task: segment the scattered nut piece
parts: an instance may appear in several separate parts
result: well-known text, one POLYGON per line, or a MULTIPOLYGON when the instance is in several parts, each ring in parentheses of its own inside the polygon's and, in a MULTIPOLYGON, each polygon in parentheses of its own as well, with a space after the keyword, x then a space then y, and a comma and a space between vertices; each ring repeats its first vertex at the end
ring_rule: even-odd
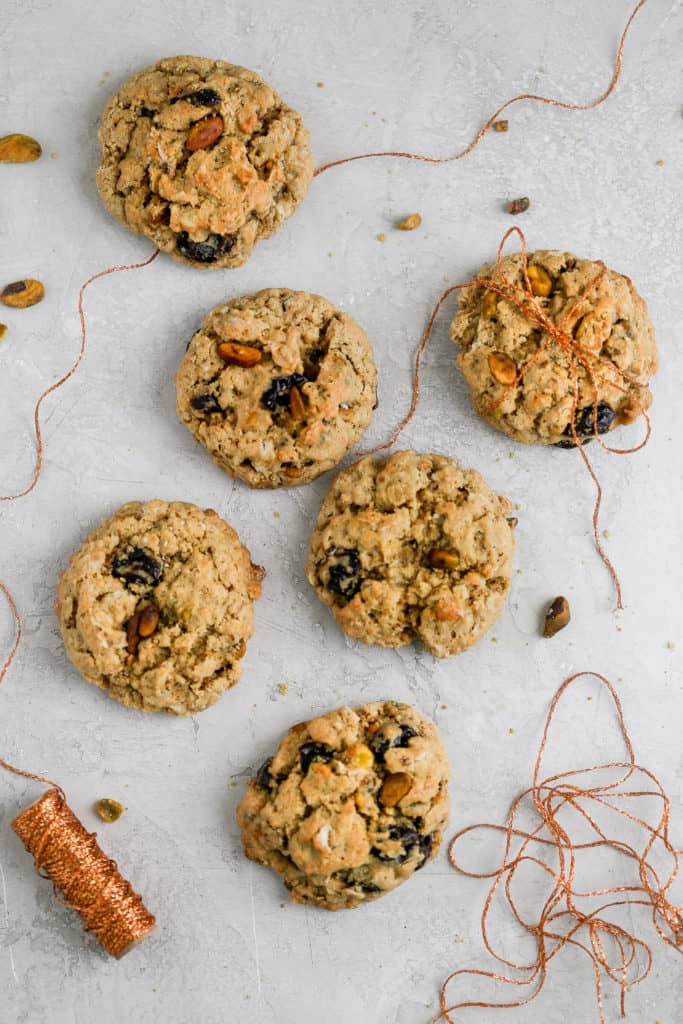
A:
POLYGON ((532 292, 535 296, 546 297, 551 293, 553 286, 553 280, 545 269, 535 263, 527 267, 527 272, 532 292))
POLYGON ((568 625, 571 618, 569 603, 565 597, 560 596, 554 599, 550 605, 545 615, 543 631, 544 638, 551 638, 568 625))
POLYGON ((0 301, 5 305, 12 308, 26 308, 35 305, 43 299, 45 292, 44 287, 40 281, 33 279, 25 279, 8 284, 0 294, 0 301))
POLYGON ((147 638, 155 632, 159 622, 159 611, 157 607, 151 604, 144 607, 141 611, 138 626, 138 633, 141 638, 147 638))
POLYGON ((217 349, 218 355, 227 363, 237 365, 244 368, 251 368, 260 362, 262 358, 262 354, 261 350, 253 346, 242 345, 236 342, 226 342, 218 343, 217 349))
POLYGON ((133 657, 137 654, 140 641, 152 635, 158 626, 159 618, 159 610, 153 605, 149 604, 144 606, 135 612, 127 622, 126 627, 127 650, 129 655, 133 657))
POLYGON ((497 311, 498 294, 492 290, 488 290, 484 293, 482 305, 482 313, 484 317, 489 318, 493 317, 497 311))
POLYGON ((493 123, 493 130, 499 133, 508 132, 509 123, 507 119, 503 119, 497 121, 493 123))
POLYGON ((527 197, 520 197, 511 201, 509 205, 508 212, 514 215, 519 214, 528 210, 530 206, 530 199, 527 197))
POLYGON ((517 366, 511 358, 502 352, 494 351, 488 355, 488 364, 491 374, 498 383, 508 386, 514 384, 517 377, 517 366))
POLYGON ((0 341, 2 341, 6 334, 8 329, 6 324, 0 323, 0 341))
POLYGON ((412 778, 407 772, 397 772, 387 776, 384 781, 379 794, 379 801, 386 807, 392 807, 399 803, 399 801, 405 797, 412 787, 412 778))
POLYGON ((305 418, 306 412, 304 402, 301 393, 297 387, 293 386, 290 391, 289 398, 289 405, 292 418, 297 421, 301 421, 305 418))
POLYGON ((346 755, 347 761, 352 767, 366 769, 371 768, 374 762, 374 757, 372 752, 368 746, 362 743, 356 743, 347 749, 346 755))
POLYGON ((460 566, 460 561, 457 554, 438 548, 433 548, 429 553, 428 557, 431 568, 440 569, 445 571, 452 570, 457 570, 460 566))
POLYGON ((219 114, 215 114, 196 123, 190 131, 186 143, 186 147, 191 153, 201 149, 205 149, 214 144, 223 134, 224 126, 223 118, 219 114))
POLYGON ((411 231, 417 229, 420 225, 422 221, 421 215, 418 213, 412 213, 404 219, 398 224, 398 228, 403 231, 411 231))
POLYGON ((126 808, 118 801, 108 798, 104 798, 97 801, 95 808, 97 813, 104 822, 109 823, 113 823, 119 819, 126 808))
POLYGON ((41 156, 42 152, 40 144, 30 136, 22 134, 11 134, 0 138, 0 162, 22 163, 35 161, 41 156))

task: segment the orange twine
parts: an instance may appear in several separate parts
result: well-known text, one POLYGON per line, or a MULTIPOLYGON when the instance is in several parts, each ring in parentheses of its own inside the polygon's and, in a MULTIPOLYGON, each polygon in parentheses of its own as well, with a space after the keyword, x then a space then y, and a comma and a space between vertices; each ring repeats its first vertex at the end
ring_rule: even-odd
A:
POLYGON ((652 951, 646 943, 606 915, 616 907, 645 907, 651 910, 653 926, 662 939, 679 952, 683 952, 683 908, 672 904, 668 893, 678 873, 678 859, 683 850, 674 848, 669 838, 670 801, 655 774, 637 764, 618 695, 609 680, 594 672, 580 672, 567 679, 555 694, 548 713, 534 769, 532 785, 513 801, 504 826, 483 822, 458 831, 449 844, 449 860, 454 868, 471 878, 493 878, 482 912, 481 929, 485 948, 503 967, 524 973, 525 977, 478 969, 460 969, 449 974, 440 989, 441 1012, 432 1020, 457 1024, 452 1012, 468 1007, 507 1008, 525 1006, 539 995, 546 981, 550 961, 567 945, 582 951, 589 958, 594 972, 599 1020, 604 1024, 602 996, 603 977, 619 986, 621 1016, 625 1015, 626 989, 644 980, 652 968, 652 951), (627 751, 627 759, 559 773, 540 779, 541 768, 553 717, 565 691, 583 676, 596 678, 608 691, 616 709, 618 725, 627 751), (579 891, 574 884, 582 850, 612 850, 636 865, 637 877, 632 884, 579 891), (517 963, 494 950, 488 920, 493 900, 500 889, 515 920, 536 942, 536 959, 530 963, 517 963), (462 837, 481 828, 505 834, 504 854, 500 868, 491 872, 468 871, 455 860, 454 847, 462 837), (448 988, 455 978, 466 975, 488 978, 511 986, 534 986, 529 996, 497 1003, 471 1000, 448 1004, 448 988), (550 878, 552 887, 536 920, 524 919, 512 890, 516 873, 521 866, 541 869, 541 878, 550 878), (613 812, 642 830, 642 846, 636 847, 608 831, 595 820, 597 812, 613 812), (516 827, 517 814, 528 807, 528 797, 541 822, 530 831, 516 827), (572 822, 560 813, 567 807, 595 839, 578 842, 572 840, 572 822), (660 808, 654 823, 642 815, 642 798, 651 798, 660 808), (591 777, 609 770, 621 773, 617 781, 591 784, 591 777), (667 857, 670 867, 665 875, 651 862, 653 852, 667 857), (554 867, 532 851, 535 843, 552 850, 554 867), (582 901, 626 894, 626 898, 609 900, 598 906, 586 906, 582 901), (639 952, 645 958, 643 967, 636 965, 639 952))
POLYGON ((43 460, 43 445, 40 418, 40 409, 45 398, 66 383, 76 372, 85 354, 86 342, 86 329, 84 309, 84 294, 89 285, 98 279, 120 271, 143 268, 152 263, 160 253, 158 248, 149 258, 142 262, 110 267, 91 276, 81 287, 79 293, 78 308, 81 330, 81 344, 76 360, 68 371, 57 381, 51 385, 41 393, 34 408, 34 429, 36 441, 36 463, 33 476, 26 488, 14 494, 0 495, 0 501, 12 501, 27 495, 36 487, 41 473, 43 460))
POLYGON ((599 434, 597 421, 599 400, 598 384, 606 380, 596 372, 596 366, 602 365, 620 377, 623 384, 610 380, 608 385, 623 393, 628 393, 624 383, 639 387, 643 385, 616 365, 588 349, 569 333, 568 326, 576 316, 578 310, 604 278, 607 268, 599 261, 600 271, 555 322, 542 307, 534 294, 528 275, 527 244, 523 231, 515 225, 505 233, 497 252, 498 279, 484 277, 453 285, 446 289, 437 301, 417 348, 414 361, 412 397, 409 410, 388 441, 362 454, 374 454, 392 447, 413 418, 419 401, 421 360, 439 311, 449 296, 459 289, 478 286, 493 291, 513 304, 526 319, 539 327, 546 337, 518 372, 514 380, 495 401, 479 411, 485 414, 494 410, 513 392, 530 368, 553 342, 565 353, 572 380, 572 401, 570 427, 573 440, 596 487, 596 497, 593 514, 593 531, 596 547, 614 582, 618 610, 623 608, 621 584, 618 575, 601 542, 599 535, 599 517, 603 490, 597 475, 584 449, 584 442, 577 432, 575 423, 579 396, 579 366, 588 374, 593 394, 593 424, 594 436, 602 448, 614 454, 632 454, 642 449, 649 441, 652 429, 649 414, 641 404, 634 403, 646 420, 646 435, 640 443, 630 448, 609 447, 599 434), (524 288, 517 288, 509 281, 502 267, 503 249, 511 234, 517 234, 521 242, 524 288))
MULTIPOLYGON (((46 777, 19 769, 0 758, 0 765, 11 773, 46 784, 51 788, 40 799, 18 815, 12 822, 12 828, 34 858, 36 873, 52 881, 55 898, 64 905, 78 912, 86 931, 91 931, 108 954, 120 958, 155 928, 155 918, 146 908, 141 898, 119 872, 116 863, 105 855, 97 843, 96 834, 88 833, 68 805, 62 788, 46 777)), ((0 588, 7 599, 15 621, 16 630, 14 643, 0 670, 1 683, 16 653, 21 637, 21 621, 17 607, 7 587, 0 581, 0 588)))
POLYGON ((317 168, 314 173, 315 177, 335 167, 357 161, 385 157, 401 158, 436 164, 450 163, 462 159, 473 151, 503 112, 512 105, 524 100, 529 100, 569 110, 579 110, 588 111, 596 108, 606 101, 615 89, 621 73, 625 41, 634 19, 647 0, 639 0, 629 17, 620 38, 612 77, 605 91, 593 102, 586 104, 574 104, 534 94, 520 94, 505 102, 492 114, 466 148, 456 154, 441 158, 404 151, 382 151, 360 154, 331 161, 317 168))

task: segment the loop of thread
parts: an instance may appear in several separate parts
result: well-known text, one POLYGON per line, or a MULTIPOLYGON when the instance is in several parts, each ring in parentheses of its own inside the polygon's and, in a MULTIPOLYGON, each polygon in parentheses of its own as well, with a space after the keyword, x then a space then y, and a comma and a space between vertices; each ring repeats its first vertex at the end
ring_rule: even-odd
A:
POLYGON ((51 789, 36 802, 17 816, 12 823, 12 828, 34 858, 37 873, 53 882, 55 897, 65 905, 79 913, 86 931, 91 931, 108 954, 119 958, 155 928, 155 918, 146 908, 141 898, 119 872, 116 863, 106 856, 97 843, 96 835, 88 833, 66 803, 63 793, 57 789, 51 789))
POLYGON ((143 268, 152 263, 161 252, 157 248, 150 257, 144 261, 137 263, 114 266, 98 272, 85 281, 79 291, 78 309, 81 331, 81 344, 76 360, 68 371, 58 380, 43 391, 40 395, 34 408, 34 430, 36 441, 36 462, 33 476, 27 487, 17 493, 0 495, 0 501, 12 501, 25 496, 32 492, 39 480, 42 468, 43 458, 43 448, 42 433, 40 421, 40 411, 42 404, 46 397, 57 390, 69 380, 76 372, 84 356, 86 347, 86 328, 84 308, 84 295, 89 285, 98 279, 122 271, 143 268))
POLYGON ((524 1006, 537 997, 546 983, 549 963, 566 945, 585 953, 593 967, 599 1021, 605 1024, 602 996, 604 978, 619 986, 621 1011, 624 1017, 626 989, 646 979, 652 965, 652 951, 646 943, 612 919, 614 908, 644 907, 651 911, 652 924, 662 939, 679 952, 683 952, 683 908, 673 905, 668 893, 677 876, 679 857, 683 851, 674 847, 669 838, 670 801, 655 774, 637 764, 617 692, 606 678, 595 672, 580 672, 565 680, 554 697, 548 713, 534 769, 532 785, 513 801, 505 825, 482 823, 463 828, 452 839, 448 849, 450 864, 467 877, 492 879, 481 916, 481 933, 486 950, 504 967, 522 973, 522 977, 490 970, 462 969, 449 973, 440 990, 441 1012, 432 1020, 456 1024, 453 1012, 467 1007, 508 1008, 524 1006), (598 680, 611 696, 628 759, 593 765, 540 778, 552 720, 560 700, 569 687, 584 676, 598 680), (494 950, 488 916, 496 893, 503 896, 514 919, 536 941, 536 959, 530 963, 517 963, 494 950), (581 891, 576 887, 576 875, 584 863, 579 851, 615 851, 637 868, 633 883, 581 891), (468 871, 456 861, 455 846, 466 835, 483 829, 505 834, 502 866, 491 872, 468 871), (496 1002, 467 1000, 448 1005, 448 989, 455 978, 476 976, 532 991, 520 998, 496 1002), (550 881, 550 891, 536 920, 527 920, 520 910, 513 890, 517 870, 539 868, 542 877, 550 881), (611 821, 614 816, 639 828, 643 844, 635 847, 597 821, 597 814, 611 821), (541 821, 529 830, 517 827, 518 814, 529 811, 529 802, 541 821), (653 823, 642 810, 644 798, 656 802, 659 810, 653 823), (589 841, 573 841, 577 820, 591 837, 589 841), (666 873, 652 862, 653 853, 668 860, 666 873), (543 848, 552 852, 553 866, 540 856, 543 848), (618 779, 605 783, 605 771, 618 772, 618 779), (583 904, 583 900, 601 901, 599 906, 583 904))
MULTIPOLYGON (((95 834, 89 834, 68 806, 63 789, 46 777, 17 768, 0 757, 0 765, 11 773, 51 786, 47 793, 13 820, 12 827, 34 858, 37 873, 53 882, 55 897, 66 906, 78 912, 87 931, 91 931, 109 955, 120 957, 153 930, 156 919, 146 908, 141 898, 119 872, 115 862, 106 857, 97 843, 95 834)), ((0 670, 1 684, 18 648, 22 633, 21 619, 15 602, 7 586, 0 581, 0 589, 7 599, 15 621, 15 641, 0 670)))
MULTIPOLYGON (((541 306, 533 292, 529 276, 526 238, 522 230, 515 225, 505 233, 497 252, 498 279, 483 277, 450 286, 440 296, 432 312, 415 354, 411 403, 408 411, 387 442, 363 453, 360 457, 372 455, 392 447, 415 415, 420 395, 420 370, 422 357, 441 307, 454 291, 471 287, 481 287, 495 292, 515 306, 522 316, 541 329, 543 338, 536 351, 519 370, 514 380, 493 403, 478 411, 485 415, 499 406, 517 387, 531 367, 553 342, 564 352, 572 381, 572 400, 570 424, 572 439, 596 488, 596 498, 592 517, 594 541, 601 558, 610 573, 615 587, 618 609, 623 609, 622 590, 618 575, 602 544, 599 534, 599 517, 603 492, 601 483, 585 451, 584 442, 575 429, 579 395, 579 367, 583 369, 588 377, 593 395, 593 436, 604 450, 619 455, 632 454, 642 449, 649 441, 652 429, 649 414, 642 404, 634 402, 634 406, 643 415, 646 422, 646 433, 642 441, 630 448, 618 448, 607 446, 598 432, 599 383, 605 383, 624 394, 628 393, 625 383, 639 388, 645 386, 612 363, 584 346, 570 334, 568 328, 577 315, 578 310, 604 278, 607 269, 601 262, 599 272, 568 308, 554 321, 541 306), (512 234, 518 235, 521 244, 524 288, 516 288, 506 276, 502 264, 504 246, 512 234), (601 365, 620 378, 621 383, 600 375, 595 369, 601 365)), ((630 289, 633 284, 625 277, 630 289)))
POLYGON ((362 160, 386 157, 407 159, 434 164, 450 163, 462 159, 473 151, 503 112, 512 105, 525 100, 529 100, 564 109, 588 111, 596 108, 606 101, 615 89, 621 73, 624 45, 632 23, 640 9, 644 6, 647 0, 639 0, 629 17, 620 38, 612 77, 605 91, 593 102, 586 104, 577 104, 561 101, 535 94, 519 94, 504 103, 492 114, 466 148, 456 154, 442 158, 405 151, 380 151, 360 154, 331 161, 316 169, 314 178, 335 167, 362 160))

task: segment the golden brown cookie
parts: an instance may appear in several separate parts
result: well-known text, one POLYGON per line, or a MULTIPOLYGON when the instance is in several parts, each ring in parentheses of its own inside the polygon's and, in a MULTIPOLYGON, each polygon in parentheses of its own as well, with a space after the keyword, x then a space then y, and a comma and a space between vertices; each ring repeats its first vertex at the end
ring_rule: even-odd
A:
POLYGON ((499 616, 510 584, 514 550, 513 524, 506 518, 511 509, 507 499, 495 495, 475 470, 465 470, 448 457, 404 451, 383 460, 366 458, 337 474, 323 503, 311 538, 306 573, 321 600, 331 609, 339 626, 353 638, 387 647, 400 647, 418 639, 436 656, 445 657, 463 651, 477 641, 499 616))
POLYGON ((213 309, 191 340, 176 376, 178 417, 225 471, 255 488, 305 484, 336 465, 367 428, 376 402, 376 371, 370 341, 357 323, 323 297, 284 289, 270 289, 236 299, 213 309))
POLYGON ((254 565, 234 530, 211 509, 203 511, 190 503, 157 501, 127 503, 87 537, 58 582, 56 611, 67 654, 82 675, 125 705, 148 711, 167 711, 181 716, 206 709, 239 680, 247 639, 253 634, 253 602, 259 595, 263 571, 254 565))
POLYGON ((354 708, 344 707, 290 728, 273 757, 268 759, 251 781, 237 811, 246 856, 279 872, 294 902, 312 904, 331 910, 352 908, 379 898, 402 883, 436 854, 449 813, 448 787, 449 769, 446 752, 434 725, 410 705, 387 701, 354 708))
MULTIPOLYGON (((608 269, 599 285, 588 292, 564 328, 581 347, 579 359, 572 360, 554 340, 515 385, 516 376, 548 337, 507 299, 476 284, 459 291, 458 310, 451 326, 451 338, 462 348, 456 361, 470 388, 474 409, 491 425, 520 442, 574 447, 571 419, 574 390, 573 364, 578 375, 579 388, 575 426, 578 436, 589 439, 594 436, 594 388, 584 362, 592 367, 597 385, 597 428, 600 435, 620 424, 632 423, 653 400, 647 383, 657 370, 657 352, 654 333, 646 304, 627 277, 608 269)), ((528 255, 530 283, 537 301, 556 323, 600 273, 602 265, 561 251, 537 251, 528 255)), ((521 253, 502 258, 502 273, 522 292, 524 285, 521 253)), ((484 267, 477 276, 501 280, 496 264, 484 267)))
POLYGON ((313 172, 309 137, 299 114, 284 104, 275 91, 254 72, 225 62, 189 56, 166 58, 136 74, 110 100, 104 112, 99 135, 102 157, 96 180, 100 194, 109 211, 131 230, 146 235, 162 250, 195 267, 238 267, 248 259, 256 242, 271 235, 293 213, 306 194, 313 172))

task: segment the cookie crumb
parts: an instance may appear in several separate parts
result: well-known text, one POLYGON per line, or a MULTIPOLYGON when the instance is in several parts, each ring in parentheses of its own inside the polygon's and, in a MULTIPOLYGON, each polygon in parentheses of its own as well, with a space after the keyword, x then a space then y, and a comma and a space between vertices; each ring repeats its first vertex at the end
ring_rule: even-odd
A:
POLYGON ((287 684, 283 682, 279 684, 278 685, 278 692, 283 696, 287 694, 288 692, 288 684, 287 684))
POLYGON ((383 242, 386 240, 386 234, 384 233, 380 233, 376 235, 376 240, 383 242))
POLYGON ((323 88, 325 84, 323 81, 318 81, 317 83, 317 87, 319 88, 323 88))
POLYGON ((672 651, 676 649, 676 643, 672 641, 668 641, 665 645, 667 649, 672 651))
POLYGON ((512 735, 514 732, 515 731, 513 727, 509 727, 508 729, 508 733, 512 735))
POLYGON ((120 802, 109 798, 103 798, 98 800, 95 806, 96 812, 103 821, 107 823, 113 823, 119 819, 124 812, 125 808, 120 802))
POLYGON ((6 324, 0 323, 0 340, 1 342, 4 338, 8 329, 6 324))
POLYGON ((663 166, 666 164, 665 163, 664 159, 660 159, 656 161, 656 165, 659 166, 663 166))
POLYGON ((609 531, 608 529, 604 529, 602 532, 602 534, 605 539, 609 539, 610 535, 609 531))
POLYGON ((503 133, 508 131, 509 123, 507 119, 503 119, 497 121, 493 123, 493 130, 498 133, 503 133))
POLYGON ((417 229, 422 222, 421 215, 416 212, 409 215, 398 223, 398 228, 403 231, 411 231, 417 229))
POLYGON ((530 199, 527 197, 519 197, 511 201, 508 208, 508 212, 513 215, 516 215, 524 212, 528 210, 530 206, 530 199))

